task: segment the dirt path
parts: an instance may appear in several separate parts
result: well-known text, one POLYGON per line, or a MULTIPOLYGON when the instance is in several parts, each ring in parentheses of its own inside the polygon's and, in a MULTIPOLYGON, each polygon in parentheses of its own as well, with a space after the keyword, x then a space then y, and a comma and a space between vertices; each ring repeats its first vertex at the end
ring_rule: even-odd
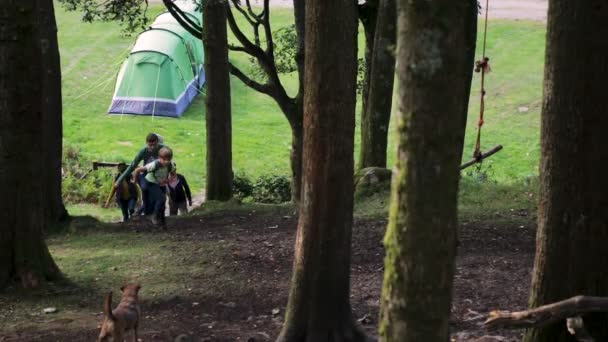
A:
MULTIPOLYGON (((272 341, 281 328, 287 297, 291 268, 296 218, 283 214, 263 214, 252 212, 241 212, 172 218, 168 220, 170 239, 175 243, 196 241, 230 246, 224 254, 213 254, 211 262, 203 267, 215 267, 233 280, 228 284, 217 278, 201 278, 187 274, 180 281, 192 287, 191 292, 166 298, 149 298, 142 294, 142 304, 145 315, 140 334, 143 341, 172 341, 182 333, 191 337, 185 341, 272 341)), ((526 305, 534 252, 534 228, 513 225, 465 222, 461 225, 451 325, 455 341, 466 341, 488 334, 480 327, 485 314, 497 308, 523 309, 526 305)), ((368 334, 376 334, 383 269, 383 248, 381 243, 386 222, 381 220, 357 220, 353 229, 352 290, 351 301, 354 315, 368 334)), ((100 292, 94 295, 95 301, 82 303, 79 314, 65 324, 37 324, 35 329, 16 331, 4 336, 0 332, 0 341, 92 341, 98 332, 96 325, 100 319, 98 298, 103 298, 100 292)), ((175 260, 175 267, 197 264, 206 251, 197 249, 187 253, 188 257, 175 260)), ((158 234, 148 225, 133 222, 129 227, 141 234, 158 234)), ((519 332, 499 331, 491 334, 504 336, 504 342, 520 340, 519 332)))

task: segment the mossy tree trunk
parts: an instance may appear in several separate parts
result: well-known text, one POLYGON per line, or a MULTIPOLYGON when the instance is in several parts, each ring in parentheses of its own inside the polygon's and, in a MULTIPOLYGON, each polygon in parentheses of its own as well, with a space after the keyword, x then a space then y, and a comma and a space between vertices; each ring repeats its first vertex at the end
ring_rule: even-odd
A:
POLYGON ((57 35, 57 28, 53 0, 41 0, 40 15, 42 28, 41 47, 43 80, 42 78, 43 92, 42 102, 44 113, 43 118, 44 122, 43 126, 46 163, 44 174, 47 178, 45 182, 46 191, 45 200, 46 216, 52 224, 67 219, 68 214, 63 203, 61 186, 62 148, 62 102, 60 58, 57 35))
POLYGON ((306 13, 305 76, 304 109, 303 182, 291 288, 284 327, 277 341, 288 342, 315 342, 362 341, 365 337, 357 328, 353 319, 349 300, 350 288, 350 251, 353 208, 353 160, 356 90, 356 56, 357 28, 356 3, 350 0, 314 0, 307 2, 306 13))
POLYGON ((391 109, 395 62, 394 49, 396 34, 396 0, 379 0, 377 15, 374 43, 371 62, 367 67, 370 71, 367 103, 362 113, 361 124, 361 146, 359 162, 359 169, 370 167, 386 167, 387 140, 391 109))
POLYGON ((389 224, 385 238, 386 253, 384 282, 381 300, 380 336, 382 341, 409 342, 444 342, 449 340, 448 321, 450 313, 457 238, 457 199, 459 175, 458 168, 461 159, 469 91, 474 61, 471 51, 475 45, 470 21, 476 19, 476 1, 439 0, 430 2, 421 0, 398 0, 397 49, 395 107, 398 129, 397 164, 393 182, 389 224))
MULTIPOLYGON (((580 1, 550 0, 549 4, 543 105, 541 117, 541 138, 540 189, 536 254, 530 303, 531 308, 565 299, 574 295, 608 296, 608 250, 606 243, 608 236, 608 181, 606 170, 608 158, 608 145, 605 138, 608 127, 608 107, 605 82, 608 77, 608 27, 605 22, 608 17, 608 4, 601 1, 580 1)), ((577 341, 568 333, 565 321, 547 326, 529 330, 524 338, 526 342, 554 342, 577 341)), ((584 317, 584 326, 597 341, 608 341, 608 317, 604 314, 591 314, 584 317)))
POLYGON ((203 17, 203 38, 205 54, 206 89, 206 156, 207 164, 206 187, 206 199, 227 201, 232 197, 232 140, 231 117, 231 104, 227 33, 227 0, 209 0, 204 2, 203 17))
POLYGON ((43 62, 44 35, 41 30, 40 9, 40 2, 32 0, 6 0, 0 8, 0 57, 0 186, 9 197, 0 202, 0 287, 4 286, 12 280, 19 280, 24 288, 38 287, 47 280, 57 278, 60 274, 50 254, 43 238, 46 219, 45 177, 43 172, 47 167, 45 158, 41 158, 46 152, 43 127, 44 123, 44 101, 43 82, 36 82, 44 71, 43 62))

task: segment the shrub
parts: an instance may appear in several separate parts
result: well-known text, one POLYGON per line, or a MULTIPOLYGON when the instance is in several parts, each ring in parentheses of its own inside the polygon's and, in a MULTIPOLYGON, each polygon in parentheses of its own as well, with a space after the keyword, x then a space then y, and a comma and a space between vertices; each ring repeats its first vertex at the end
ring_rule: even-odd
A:
POLYGON ((233 194, 234 198, 241 200, 251 197, 253 193, 253 185, 251 179, 247 175, 240 173, 235 173, 233 179, 233 194))
POLYGON ((78 148, 71 146, 66 146, 64 150, 62 165, 62 196, 65 203, 103 203, 111 189, 114 169, 99 169, 91 172, 92 162, 83 156, 78 148))
POLYGON ((252 197, 254 201, 259 203, 276 204, 290 201, 291 197, 291 187, 290 180, 287 176, 273 175, 265 175, 257 179, 253 185, 252 197))

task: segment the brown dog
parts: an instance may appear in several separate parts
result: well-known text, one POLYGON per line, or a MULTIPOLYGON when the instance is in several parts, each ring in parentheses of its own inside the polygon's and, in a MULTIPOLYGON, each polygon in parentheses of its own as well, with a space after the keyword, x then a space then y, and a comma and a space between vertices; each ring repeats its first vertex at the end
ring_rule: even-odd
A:
POLYGON ((112 292, 109 292, 106 296, 104 304, 104 319, 98 341, 109 341, 110 336, 114 342, 122 342, 127 331, 133 329, 134 333, 133 341, 138 342, 138 332, 139 318, 141 313, 138 301, 138 293, 141 287, 139 284, 130 284, 121 287, 122 295, 121 303, 112 311, 112 292))

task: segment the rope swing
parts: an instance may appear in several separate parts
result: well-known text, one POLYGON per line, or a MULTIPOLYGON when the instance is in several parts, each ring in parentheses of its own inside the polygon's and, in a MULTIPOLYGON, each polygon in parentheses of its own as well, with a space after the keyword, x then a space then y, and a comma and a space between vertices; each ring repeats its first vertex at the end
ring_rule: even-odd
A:
POLYGON ((477 61, 475 65, 475 72, 481 73, 480 102, 480 112, 477 127, 477 134, 475 148, 473 154, 473 158, 460 166, 458 170, 462 170, 477 163, 481 163, 484 159, 489 157, 502 149, 503 145, 498 145, 484 153, 481 149, 481 130, 484 123, 485 99, 486 92, 485 89, 485 75, 491 71, 489 63, 489 59, 486 55, 487 28, 488 26, 488 10, 489 0, 486 0, 484 29, 482 49, 482 59, 477 61))

